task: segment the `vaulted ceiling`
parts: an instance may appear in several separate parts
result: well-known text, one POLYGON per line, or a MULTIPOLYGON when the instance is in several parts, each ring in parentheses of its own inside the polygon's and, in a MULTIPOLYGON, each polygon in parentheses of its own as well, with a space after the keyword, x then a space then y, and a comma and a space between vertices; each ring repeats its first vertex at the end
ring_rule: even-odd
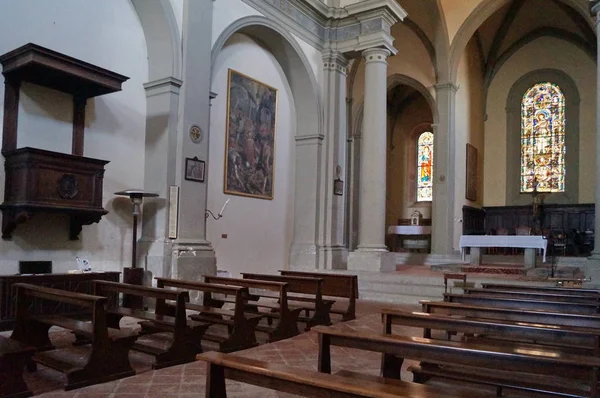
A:
MULTIPOLYGON (((479 48, 486 86, 505 61, 519 49, 528 43, 542 36, 551 36, 567 41, 580 48, 595 60, 597 49, 597 39, 591 23, 591 17, 582 13, 589 7, 587 0, 513 0, 492 14, 476 31, 473 37, 479 48)), ((440 15, 434 0, 398 0, 399 4, 408 12, 408 17, 402 22, 417 35, 435 63, 436 55, 435 42, 440 34, 440 15)))
POLYGON ((597 42, 596 36, 585 17, 561 0, 513 0, 511 3, 500 9, 486 20, 475 33, 474 37, 479 48, 484 74, 484 81, 487 86, 505 61, 519 49, 528 43, 542 36, 551 36, 567 41, 585 51, 592 59, 596 60, 597 42))

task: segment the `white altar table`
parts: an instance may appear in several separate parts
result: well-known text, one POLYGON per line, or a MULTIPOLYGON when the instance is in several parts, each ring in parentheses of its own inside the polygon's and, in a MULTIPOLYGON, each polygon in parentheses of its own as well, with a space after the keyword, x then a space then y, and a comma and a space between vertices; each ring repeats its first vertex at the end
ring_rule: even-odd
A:
POLYGON ((387 231, 389 235, 395 235, 393 244, 392 251, 395 251, 397 245, 396 238, 401 237, 424 241, 426 241, 427 248, 423 247, 421 248, 429 251, 431 239, 431 226, 425 225, 393 225, 388 227, 388 231, 387 231))
POLYGON ((465 248, 471 248, 471 259, 470 263, 473 265, 481 265, 481 248, 496 247, 521 248, 525 248, 525 268, 535 267, 535 257, 536 249, 542 249, 543 253, 543 262, 546 262, 547 239, 543 236, 533 235, 534 236, 514 235, 461 235, 459 245, 463 261, 465 257, 465 248))

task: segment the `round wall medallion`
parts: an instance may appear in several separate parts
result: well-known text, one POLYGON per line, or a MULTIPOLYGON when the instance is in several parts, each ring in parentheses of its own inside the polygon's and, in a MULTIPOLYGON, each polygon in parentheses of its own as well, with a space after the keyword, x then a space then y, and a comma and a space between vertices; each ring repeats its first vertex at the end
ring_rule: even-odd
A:
POLYGON ((201 128, 197 125, 191 125, 189 131, 190 138, 193 143, 198 143, 202 140, 203 136, 201 128))
POLYGON ((72 199, 76 197, 79 192, 78 183, 75 176, 71 174, 64 174, 59 180, 57 190, 60 197, 64 199, 72 199))

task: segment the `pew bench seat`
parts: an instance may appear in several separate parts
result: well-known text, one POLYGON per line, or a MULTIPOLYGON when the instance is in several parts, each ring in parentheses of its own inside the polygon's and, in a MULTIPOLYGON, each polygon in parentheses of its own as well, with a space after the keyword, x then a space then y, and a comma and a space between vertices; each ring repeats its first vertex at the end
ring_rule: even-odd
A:
POLYGON ((412 372, 416 381, 423 382, 431 378, 435 378, 493 386, 497 387, 497 393, 500 397, 503 388, 510 388, 529 392, 542 393, 555 396, 578 398, 590 397, 590 387, 580 381, 572 381, 558 376, 553 384, 553 378, 545 377, 541 378, 528 373, 505 371, 499 369, 491 370, 487 370, 479 368, 459 367, 455 366, 449 367, 432 364, 422 363, 423 364, 409 366, 408 371, 412 372))
POLYGON ((198 360, 206 361, 208 365, 206 380, 206 398, 223 398, 227 397, 225 380, 228 379, 307 397, 371 397, 386 398, 390 397, 435 398, 465 397, 461 394, 454 394, 446 388, 442 389, 410 382, 396 381, 392 383, 379 378, 363 378, 345 377, 343 373, 335 375, 327 374, 270 363, 253 359, 215 352, 207 352, 197 356, 198 360))
POLYGON ((0 397, 12 397, 19 398, 32 396, 33 394, 29 389, 24 381, 22 373, 25 366, 30 360, 36 348, 21 343, 15 340, 0 336, 0 397))
MULTIPOLYGON (((42 315, 40 316, 35 316, 36 320, 42 323, 63 328, 72 331, 77 335, 83 336, 89 339, 93 338, 94 332, 93 324, 82 320, 70 318, 59 315, 42 315)), ((138 336, 137 332, 119 329, 107 328, 108 338, 111 341, 117 341, 123 339, 128 339, 132 338, 135 340, 138 336)))

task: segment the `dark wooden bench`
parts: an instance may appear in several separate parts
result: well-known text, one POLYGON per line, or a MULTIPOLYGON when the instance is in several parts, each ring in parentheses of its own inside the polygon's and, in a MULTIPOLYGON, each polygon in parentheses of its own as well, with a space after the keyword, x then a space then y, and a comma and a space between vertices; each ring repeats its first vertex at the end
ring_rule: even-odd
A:
POLYGON ((208 362, 206 381, 206 398, 227 398, 225 379, 227 379, 306 397, 333 397, 337 398, 374 397, 388 398, 395 397, 428 398, 436 398, 467 397, 462 393, 453 394, 446 388, 436 388, 415 383, 396 380, 387 380, 379 377, 359 374, 347 371, 341 371, 334 375, 303 369, 294 368, 248 358, 215 352, 209 352, 198 355, 198 359, 208 362))
POLYGON ((120 306, 118 302, 113 302, 109 300, 107 314, 108 326, 119 329, 120 320, 125 316, 141 319, 140 324, 144 333, 162 333, 167 332, 173 336, 167 348, 161 348, 151 345, 138 342, 133 345, 132 349, 150 355, 156 358, 151 368, 158 369, 194 361, 196 354, 202 352, 201 338, 210 325, 209 323, 188 321, 185 305, 189 298, 189 291, 178 291, 113 282, 99 281, 95 280, 93 284, 94 292, 101 296, 107 296, 113 293, 155 299, 155 312, 138 309, 133 309, 120 306), (175 301, 175 308, 172 315, 163 315, 167 312, 166 305, 167 300, 175 301))
POLYGON ((567 347, 572 350, 576 349, 582 353, 589 352, 600 353, 600 329, 588 328, 581 328, 569 326, 548 325, 532 323, 474 318, 436 314, 429 314, 422 312, 414 312, 391 309, 382 309, 381 311, 384 315, 384 333, 392 334, 392 324, 424 329, 423 337, 432 338, 431 330, 451 331, 471 336, 475 335, 508 340, 567 347))
POLYGON ((487 289, 497 290, 524 291, 530 291, 555 293, 592 296, 600 296, 600 291, 595 289, 573 288, 544 286, 522 285, 497 284, 489 283, 482 283, 482 288, 487 289))
POLYGON ((245 302, 249 295, 248 287, 235 286, 162 278, 156 277, 158 288, 178 288, 203 292, 203 304, 186 303, 185 308, 199 313, 188 316, 195 321, 210 323, 214 325, 225 325, 227 329, 227 336, 213 333, 205 333, 201 339, 218 343, 220 352, 230 352, 258 346, 255 330, 262 316, 258 314, 251 314, 245 313, 245 302), (234 301, 234 307, 230 309, 221 308, 223 301, 211 299, 213 294, 217 294, 232 297, 234 301))
POLYGON ((480 294, 462 294, 444 293, 444 301, 472 305, 478 305, 492 307, 513 308, 531 310, 543 310, 567 313, 584 314, 598 314, 600 311, 600 303, 585 303, 573 302, 553 301, 528 299, 499 297, 480 294))
POLYGON ((16 340, 0 336, 0 397, 12 397, 16 398, 29 397, 34 394, 30 391, 23 378, 23 371, 25 367, 31 360, 32 356, 35 351, 34 347, 23 344, 16 340))
POLYGON ((463 293, 468 294, 484 295, 492 297, 497 297, 521 299, 534 300, 560 301, 565 302, 572 302, 583 303, 600 304, 600 295, 596 296, 590 295, 582 295, 566 294, 559 292, 544 292, 524 290, 499 290, 475 288, 465 288, 463 293))
MULTIPOLYGON (((268 334, 268 342, 272 342, 291 337, 299 334, 299 330, 297 320, 302 308, 289 308, 287 295, 288 287, 288 283, 267 281, 209 276, 204 276, 204 283, 227 285, 239 286, 266 291, 271 291, 277 294, 273 297, 277 300, 276 308, 277 312, 261 311, 259 306, 265 303, 260 303, 252 299, 260 299, 260 296, 252 296, 251 291, 249 298, 251 301, 246 302, 245 310, 255 314, 257 313, 270 320, 275 319, 276 323, 271 326, 272 322, 267 325, 259 325, 254 329, 268 334)), ((223 302, 231 302, 235 300, 231 300, 223 299, 223 302)), ((272 304, 268 306, 272 309, 272 304)))
POLYGON ((600 328, 600 315, 564 313, 538 310, 527 310, 508 308, 492 307, 480 306, 446 302, 423 300, 420 302, 422 306, 422 311, 426 313, 457 315, 476 318, 508 320, 508 321, 570 326, 590 328, 600 328))
MULTIPOLYGON (((322 294, 323 278, 289 276, 265 274, 241 273, 244 279, 271 281, 288 283, 288 293, 296 293, 306 295, 300 296, 288 297, 288 306, 290 301, 297 301, 298 305, 293 304, 295 308, 312 311, 312 316, 305 317, 299 316, 298 320, 306 323, 306 330, 310 330, 311 327, 317 325, 330 325, 331 321, 330 312, 334 302, 333 300, 327 300, 323 299, 322 294)), ((273 298, 273 295, 259 295, 262 297, 268 297, 273 298)), ((275 312, 278 308, 272 308, 275 312)))
POLYGON ((139 334, 108 327, 107 316, 105 309, 107 299, 103 297, 71 292, 34 285, 17 283, 12 286, 16 291, 16 323, 11 338, 20 342, 48 352, 39 352, 34 355, 33 360, 38 363, 66 374, 67 381, 64 390, 69 390, 130 376, 135 374, 127 356, 139 334), (59 358, 54 352, 50 351, 53 347, 48 335, 48 330, 53 326, 58 326, 71 331, 88 339, 91 344, 91 350, 83 364, 73 363, 63 358, 59 358), (64 303, 83 308, 92 313, 91 323, 61 315, 31 315, 31 304, 34 299, 52 300, 58 303, 64 303))
POLYGON ((431 375, 502 387, 509 387, 529 391, 545 392, 551 394, 581 397, 598 397, 598 375, 600 367, 600 358, 590 355, 575 355, 562 352, 558 354, 551 348, 539 348, 535 350, 528 347, 523 349, 512 346, 495 345, 464 342, 433 340, 424 338, 361 332, 341 324, 334 327, 317 326, 313 330, 319 334, 319 372, 331 373, 331 345, 383 353, 381 373, 384 377, 400 379, 401 369, 404 359, 423 361, 427 364, 427 370, 417 366, 408 368, 414 373, 416 382, 425 382, 431 375), (428 373, 429 369, 438 371, 434 374, 428 373), (494 379, 486 370, 497 375, 494 379), (501 376, 499 370, 506 370, 501 376))
POLYGON ((344 309, 331 308, 330 313, 342 315, 342 321, 348 321, 356 318, 356 301, 359 297, 358 284, 358 276, 338 273, 327 273, 283 270, 279 270, 280 274, 286 276, 314 277, 323 279, 322 294, 325 297, 348 298, 348 307, 344 309))
POLYGON ((444 273, 444 285, 445 291, 443 292, 447 293, 448 291, 448 281, 451 280, 457 280, 462 281, 461 286, 462 289, 465 289, 467 282, 467 274, 465 273, 451 272, 446 272, 448 273, 444 273))

